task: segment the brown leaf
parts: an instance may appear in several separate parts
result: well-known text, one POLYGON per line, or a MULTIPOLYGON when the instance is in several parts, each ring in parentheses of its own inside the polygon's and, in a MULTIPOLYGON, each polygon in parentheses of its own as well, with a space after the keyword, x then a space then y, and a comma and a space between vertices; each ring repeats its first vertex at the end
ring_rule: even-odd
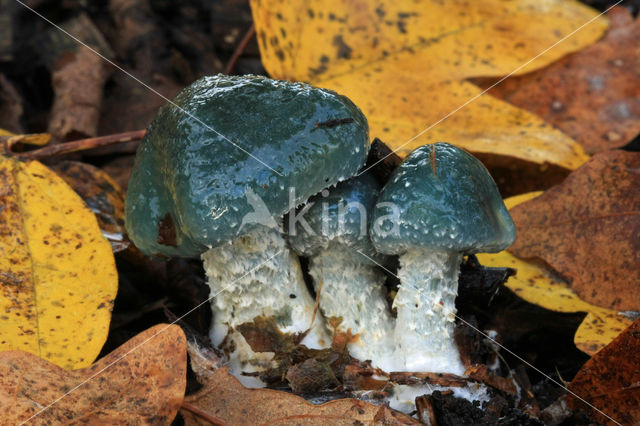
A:
POLYGON ((563 59, 541 70, 522 76, 512 77, 491 89, 490 94, 536 114, 565 132, 583 146, 587 152, 592 153, 623 146, 640 132, 640 26, 640 20, 635 21, 624 7, 616 7, 609 12, 611 27, 606 36, 598 43, 563 59))
MULTIPOLYGON (((55 29, 51 29, 46 40, 38 46, 38 52, 44 59, 52 74, 52 85, 55 96, 49 119, 49 131, 57 141, 63 141, 96 136, 103 94, 103 86, 112 70, 106 62, 87 47, 81 46, 65 34, 55 29)), ((86 44, 106 57, 112 58, 113 54, 103 35, 88 15, 82 13, 66 21, 62 25, 65 30, 83 40, 86 44)))
POLYGON ((186 397, 181 412, 187 425, 208 424, 249 424, 253 425, 264 424, 321 424, 344 425, 382 423, 390 425, 413 424, 420 424, 417 420, 383 406, 379 406, 351 398, 336 400, 319 405, 313 405, 302 398, 290 393, 269 389, 247 389, 234 377, 229 374, 227 367, 217 368, 207 365, 207 358, 199 355, 190 348, 192 366, 200 380, 204 381, 204 387, 195 394, 186 397))
POLYGON ((183 398, 186 382, 186 340, 180 326, 159 324, 139 334, 117 349, 88 368, 72 371, 67 371, 29 353, 18 351, 0 352, 0 416, 3 424, 17 424, 37 415, 34 420, 39 424, 64 424, 79 423, 102 424, 139 424, 144 423, 169 424, 175 416, 183 398))
POLYGON ((73 161, 63 161, 51 167, 84 201, 98 219, 98 223, 103 234, 110 243, 114 252, 125 250, 129 245, 124 226, 124 193, 118 184, 104 171, 94 166, 84 163, 73 161))
MULTIPOLYGON (((577 374, 569 386, 570 390, 618 422, 624 424, 640 424, 640 320, 636 320, 633 324, 586 363, 577 374)), ((567 402, 571 408, 589 410, 588 406, 572 395, 568 395, 567 402)), ((609 419, 594 410, 592 413, 600 423, 607 423, 609 419)))
POLYGON ((108 75, 103 60, 85 47, 81 47, 58 68, 54 72, 52 76, 52 83, 55 94, 55 100, 50 114, 49 131, 57 140, 66 141, 86 137, 96 136, 100 109, 103 95, 103 86, 108 75))
POLYGON ((521 258, 534 258, 541 259, 562 275, 581 298, 589 303, 616 310, 640 310, 640 154, 613 150, 597 154, 567 178, 563 183, 548 190, 538 197, 514 207, 510 212, 516 224, 517 240, 508 250, 521 258))

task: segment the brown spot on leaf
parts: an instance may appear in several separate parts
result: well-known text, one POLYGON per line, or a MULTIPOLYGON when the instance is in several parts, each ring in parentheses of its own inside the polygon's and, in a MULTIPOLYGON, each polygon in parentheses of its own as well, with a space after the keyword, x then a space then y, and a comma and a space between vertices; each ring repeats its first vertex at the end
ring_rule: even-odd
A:
POLYGON ((351 59, 352 49, 344 41, 341 35, 336 35, 333 39, 333 44, 337 49, 336 57, 339 59, 351 59))

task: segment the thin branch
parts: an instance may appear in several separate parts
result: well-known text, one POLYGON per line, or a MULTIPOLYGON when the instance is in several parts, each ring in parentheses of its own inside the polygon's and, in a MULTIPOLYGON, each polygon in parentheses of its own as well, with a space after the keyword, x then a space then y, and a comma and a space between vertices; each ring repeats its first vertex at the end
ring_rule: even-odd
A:
POLYGON ((22 153, 8 152, 18 157, 26 159, 40 159, 81 151, 140 140, 141 140, 147 130, 140 130, 115 134, 98 137, 83 139, 65 143, 49 146, 35 150, 22 153))
POLYGON ((246 47, 256 33, 254 24, 253 23, 247 32, 237 46, 235 50, 225 68, 224 73, 230 75, 233 71, 235 67, 238 60, 243 53, 246 47))

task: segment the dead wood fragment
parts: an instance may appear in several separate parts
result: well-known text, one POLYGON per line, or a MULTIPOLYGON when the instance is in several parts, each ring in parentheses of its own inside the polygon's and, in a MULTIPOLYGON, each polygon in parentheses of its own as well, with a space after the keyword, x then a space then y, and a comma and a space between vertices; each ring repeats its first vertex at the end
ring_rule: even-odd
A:
POLYGON ((469 383, 467 378, 448 373, 413 372, 393 372, 389 374, 390 381, 403 385, 423 384, 436 385, 446 387, 464 387, 469 383))
POLYGON ((415 400, 417 413, 419 420, 428 426, 437 426, 436 417, 430 395, 424 395, 416 398, 415 400))
POLYGON ((513 371, 513 377, 520 389, 520 400, 518 405, 520 409, 531 417, 539 417, 540 413, 540 408, 538 403, 532 390, 532 387, 524 365, 518 365, 513 371))
POLYGON ((490 371, 486 365, 476 365, 466 371, 470 380, 481 382, 486 384, 507 394, 514 395, 514 396, 518 394, 517 389, 512 379, 502 377, 490 371))

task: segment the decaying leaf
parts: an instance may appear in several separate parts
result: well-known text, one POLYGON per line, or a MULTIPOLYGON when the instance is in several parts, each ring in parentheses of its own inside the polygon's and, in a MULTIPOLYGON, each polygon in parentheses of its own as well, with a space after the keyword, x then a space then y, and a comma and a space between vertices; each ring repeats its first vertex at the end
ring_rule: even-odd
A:
MULTIPOLYGON (((517 274, 509 278, 505 285, 526 301, 548 309, 560 312, 587 312, 586 316, 575 333, 574 342, 577 348, 591 356, 608 344, 633 322, 629 319, 612 310, 595 306, 584 301, 575 293, 565 281, 543 264, 520 259, 506 251, 494 254, 484 253, 476 255, 481 263, 488 266, 504 266, 513 268, 517 270, 517 274)), ((505 200, 505 205, 510 209, 541 194, 540 192, 535 192, 512 197, 505 200)))
POLYGON ((522 76, 510 78, 490 90, 490 94, 536 114, 565 132, 591 153, 624 146, 640 132, 640 36, 640 20, 635 20, 625 8, 617 7, 608 12, 612 27, 602 40, 541 70, 522 76))
POLYGON ((19 144, 23 144, 35 146, 43 146, 49 143, 51 137, 48 133, 28 134, 15 134, 11 132, 4 129, 0 128, 0 141, 5 144, 6 148, 10 150, 13 145, 19 144))
MULTIPOLYGON (((621 424, 630 425, 640 425, 640 320, 636 320, 633 324, 608 345, 586 363, 577 374, 569 386, 570 390, 621 424)), ((572 395, 568 395, 567 401, 570 407, 591 410, 587 405, 577 399, 572 395)), ((590 411, 600 423, 613 424, 604 416, 594 410, 590 411)))
POLYGON ((72 189, 52 171, 37 161, 24 162, 0 156, 0 322, 0 350, 18 349, 30 352, 65 368, 80 368, 91 364, 100 351, 107 335, 113 302, 117 291, 117 275, 111 247, 101 234, 95 216, 72 189))
POLYGON ((67 35, 55 28, 50 28, 47 36, 36 45, 37 52, 44 60, 51 73, 51 84, 55 96, 49 116, 49 131, 57 141, 73 140, 96 135, 103 94, 103 87, 113 68, 86 46, 90 46, 104 57, 113 58, 113 53, 103 35, 87 14, 81 12, 62 22, 62 28, 83 40, 83 45, 79 44, 67 35))
POLYGON ((390 425, 419 424, 416 420, 385 406, 378 406, 356 399, 349 398, 336 400, 319 405, 313 405, 302 398, 290 393, 269 389, 250 389, 243 387, 236 378, 230 375, 226 367, 218 368, 216 360, 211 366, 207 357, 199 355, 190 348, 192 367, 204 385, 198 392, 185 398, 181 412, 187 425, 213 424, 292 424, 319 425, 323 424, 344 425, 381 423, 390 425))
POLYGON ((347 2, 324 0, 284 3, 273 0, 253 0, 251 4, 264 66, 274 78, 306 81, 322 87, 333 89, 353 100, 368 117, 372 136, 381 138, 402 155, 425 143, 448 141, 476 153, 488 153, 520 159, 535 164, 547 163, 570 169, 578 167, 587 157, 582 148, 568 137, 532 114, 489 96, 483 95, 478 87, 463 80, 475 76, 503 76, 526 64, 519 72, 530 71, 546 65, 597 40, 608 26, 605 18, 597 18, 594 11, 574 1, 550 1, 524 0, 505 2, 496 0, 477 2, 457 1, 417 3, 412 1, 362 0, 347 2), (589 21, 591 22, 551 49, 546 49, 589 21))
POLYGON ((553 187, 534 199, 514 207, 511 211, 517 230, 517 240, 508 250, 520 258, 543 260, 570 283, 571 287, 583 300, 599 306, 617 310, 640 310, 640 224, 640 154, 615 150, 597 154, 579 169, 575 171, 560 185, 553 187))
POLYGON ((186 384, 186 340, 181 328, 175 325, 159 324, 139 334, 99 361, 87 368, 73 371, 67 371, 31 354, 20 351, 0 352, 0 417, 4 424, 17 424, 31 419, 38 424, 169 424, 176 414, 182 402, 186 384))
POLYGON ((104 171, 87 163, 72 161, 63 161, 49 168, 54 171, 71 187, 80 195, 89 208, 95 213, 102 233, 110 243, 114 252, 122 251, 129 246, 124 225, 124 193, 118 184, 104 171))

